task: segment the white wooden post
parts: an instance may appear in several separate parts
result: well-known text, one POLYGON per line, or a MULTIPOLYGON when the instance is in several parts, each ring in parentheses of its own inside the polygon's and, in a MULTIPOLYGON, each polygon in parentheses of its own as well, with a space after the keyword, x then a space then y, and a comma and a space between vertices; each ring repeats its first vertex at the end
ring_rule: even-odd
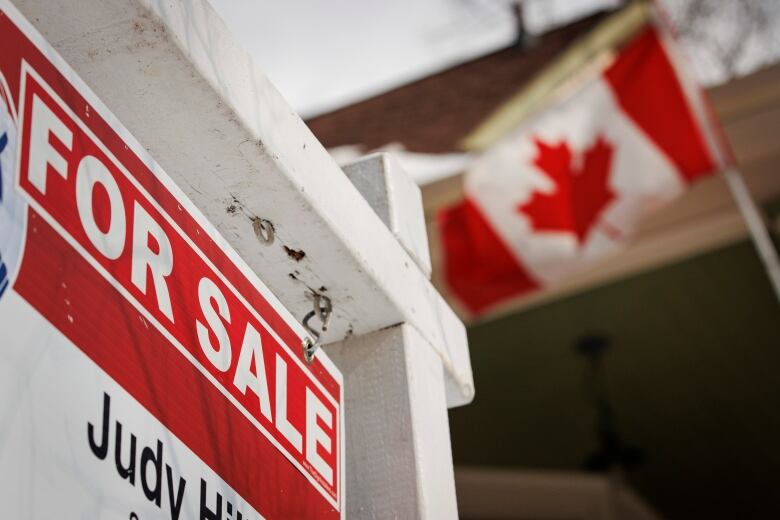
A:
POLYGON ((402 246, 412 257, 418 267, 426 277, 430 278, 432 271, 421 190, 403 170, 390 153, 376 153, 361 158, 343 167, 344 173, 369 204, 402 246))
POLYGON ((403 231, 405 223, 422 224, 396 209, 415 205, 392 202, 393 194, 415 192, 390 185, 385 223, 365 200, 243 50, 206 0, 12 0, 24 16, 35 26, 213 224, 289 310, 301 318, 311 310, 314 295, 327 294, 334 306, 332 322, 323 338, 345 374, 347 435, 347 508, 354 518, 452 518, 456 513, 446 407, 469 403, 474 394, 465 328, 430 283, 426 249, 418 231, 403 231), (272 222, 277 238, 272 246, 264 245, 254 233, 253 223, 258 217, 272 222))
MULTIPOLYGON (((408 324, 399 325, 329 345, 325 348, 345 376, 346 428, 347 515, 360 518, 417 518, 436 519, 457 518, 457 509, 449 433, 443 358, 408 324)), ((423 271, 430 276, 430 260, 420 191, 388 154, 375 154, 343 168, 347 175, 423 271)), ((442 320, 441 325, 452 333, 462 333, 462 325, 442 320)), ((466 351, 460 362, 470 367, 466 351)), ((466 344, 462 339, 451 344, 466 344)))
POLYGON ((411 326, 402 324, 381 331, 348 339, 325 348, 344 375, 346 420, 346 510, 348 518, 449 519, 457 515, 442 361, 411 326))

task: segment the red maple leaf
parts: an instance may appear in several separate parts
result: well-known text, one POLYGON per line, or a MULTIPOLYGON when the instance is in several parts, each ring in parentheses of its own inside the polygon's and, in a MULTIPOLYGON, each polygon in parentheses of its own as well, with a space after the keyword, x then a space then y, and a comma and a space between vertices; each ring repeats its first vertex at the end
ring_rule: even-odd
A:
POLYGON ((530 218, 533 228, 539 231, 557 231, 572 232, 576 236, 579 243, 583 242, 605 208, 615 197, 608 183, 614 148, 600 135, 594 144, 583 152, 579 167, 573 164, 573 155, 567 143, 561 142, 551 146, 538 139, 534 139, 538 152, 534 164, 549 176, 555 187, 551 193, 534 192, 529 201, 518 206, 518 210, 530 218))

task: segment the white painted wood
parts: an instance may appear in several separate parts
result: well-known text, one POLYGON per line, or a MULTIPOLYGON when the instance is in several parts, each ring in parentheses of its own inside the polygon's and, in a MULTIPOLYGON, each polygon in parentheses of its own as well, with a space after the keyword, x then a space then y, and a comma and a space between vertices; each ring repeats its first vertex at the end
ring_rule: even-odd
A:
POLYGON ((427 344, 441 357, 448 376, 448 405, 457 406, 473 399, 472 381, 463 327, 422 271, 344 175, 316 139, 249 58, 205 0, 15 0, 15 5, 38 29, 183 190, 291 312, 301 318, 311 309, 314 292, 329 295, 335 308, 324 342, 337 341, 351 334, 363 334, 403 322, 417 330, 427 344), (272 221, 278 238, 272 246, 263 246, 254 234, 251 221, 257 217, 272 221))
MULTIPOLYGON (((431 269, 430 252, 420 189, 406 174, 390 153, 375 153, 344 166, 344 172, 405 249, 409 252, 423 271, 430 277, 431 269)), ((474 392, 467 338, 463 327, 457 325, 459 318, 443 299, 437 297, 436 318, 440 324, 447 354, 441 356, 447 377, 445 381, 447 400, 450 407, 465 404, 464 396, 473 396, 474 392)))
POLYGON ((457 517, 457 512, 442 363, 413 327, 399 325, 370 334, 349 338, 339 343, 325 346, 326 351, 343 373, 345 386, 346 430, 346 510, 348 518, 383 518, 444 520, 457 517))
POLYGON ((338 342, 326 347, 344 372, 346 437, 346 498, 349 517, 445 519, 457 517, 447 407, 469 403, 474 393, 465 327, 428 280, 430 270, 419 191, 410 188, 395 166, 382 165, 386 181, 384 195, 372 199, 377 206, 384 205, 392 233, 235 41, 205 0, 17 0, 16 4, 154 158, 293 314, 302 317, 311 310, 315 293, 329 296, 335 312, 323 342, 338 342), (270 247, 259 242, 252 225, 257 217, 273 222, 276 239, 270 247))
POLYGON ((417 185, 402 168, 391 153, 376 153, 361 158, 342 167, 347 177, 366 200, 404 248, 412 257, 419 268, 430 278, 431 272, 431 262, 421 192, 417 185))
MULTIPOLYGON (((411 518, 444 519, 457 517, 448 423, 445 407, 449 397, 460 395, 459 388, 451 386, 453 378, 444 378, 444 371, 456 372, 455 366, 471 368, 467 349, 449 352, 447 357, 438 357, 411 326, 401 325, 325 347, 346 377, 346 406, 350 411, 346 418, 346 436, 351 449, 346 452, 347 496, 347 515, 362 518, 411 518), (350 438, 360 439, 355 443, 349 443, 350 438)), ((377 153, 343 166, 346 175, 423 271, 430 275, 430 259, 423 207, 419 189, 388 153, 377 153)), ((444 343, 449 346, 466 345, 465 331, 460 327, 443 328, 443 333, 465 335, 446 339, 444 343)), ((443 304, 438 310, 440 323, 451 323, 456 319, 449 307, 443 304)))
MULTIPOLYGON (((424 339, 410 325, 400 325, 326 346, 326 350, 345 376, 346 434, 349 448, 346 453, 347 495, 347 515, 362 518, 413 518, 436 519, 456 518, 457 514, 446 403, 462 394, 459 387, 452 387, 453 377, 445 378, 444 373, 457 374, 457 367, 470 367, 468 351, 454 349, 441 356, 427 346, 424 339)), ((345 173, 420 267, 430 273, 430 260, 423 208, 419 189, 387 154, 373 154, 344 167, 345 173)), ((463 327, 448 326, 441 333, 461 336, 445 338, 448 346, 467 345, 463 327)), ((449 307, 442 304, 437 311, 439 323, 454 323, 457 319, 449 307)))

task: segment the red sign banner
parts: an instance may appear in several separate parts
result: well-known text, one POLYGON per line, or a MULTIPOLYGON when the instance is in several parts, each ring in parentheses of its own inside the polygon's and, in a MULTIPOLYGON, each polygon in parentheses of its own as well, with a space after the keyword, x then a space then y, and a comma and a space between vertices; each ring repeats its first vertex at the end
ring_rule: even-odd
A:
MULTIPOLYGON (((25 354, 37 350, 45 356, 66 356, 72 373, 56 370, 47 381, 58 380, 87 402, 60 402, 66 395, 33 390, 29 405, 53 411, 47 420, 81 429, 70 447, 60 439, 38 439, 45 449, 71 451, 52 456, 84 457, 75 464, 87 471, 109 471, 98 489, 82 498, 64 494, 51 510, 63 518, 82 515, 108 496, 122 498, 127 515, 142 517, 143 508, 166 509, 172 518, 338 518, 342 516, 342 376, 321 351, 310 366, 302 358, 303 330, 180 190, 28 23, 7 2, 0 2, 0 32, 6 45, 0 53, 0 77, 7 141, 0 206, 11 208, 0 233, 15 231, 19 244, 0 251, 11 265, 6 270, 7 294, 0 293, 0 330, 11 330, 1 349, 25 354), (32 335, 21 329, 37 323, 46 333, 32 335), (149 442, 143 447, 141 431, 146 431, 149 442), (78 422, 72 414, 86 415, 78 422)), ((33 385, 37 375, 24 365, 11 366, 20 381, 33 385)), ((0 480, 9 469, 3 458, 27 464, 23 456, 0 452, 0 480)), ((82 474, 59 471, 42 479, 82 479, 82 474)), ((15 424, 0 422, 0 430, 16 431, 15 424)), ((46 466, 31 465, 30 472, 47 472, 46 466)), ((32 493, 19 488, 17 497, 32 493)))

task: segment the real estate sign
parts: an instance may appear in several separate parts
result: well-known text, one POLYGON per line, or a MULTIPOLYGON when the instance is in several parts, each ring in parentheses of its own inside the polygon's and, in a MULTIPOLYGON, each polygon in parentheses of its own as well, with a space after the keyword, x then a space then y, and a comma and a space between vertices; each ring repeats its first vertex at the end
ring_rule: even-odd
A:
POLYGON ((334 518, 342 517, 343 391, 341 375, 321 351, 309 366, 301 353, 302 328, 138 143, 12 5, 0 0, 0 323, 0 500, 7 518, 199 518, 203 519, 334 518))

